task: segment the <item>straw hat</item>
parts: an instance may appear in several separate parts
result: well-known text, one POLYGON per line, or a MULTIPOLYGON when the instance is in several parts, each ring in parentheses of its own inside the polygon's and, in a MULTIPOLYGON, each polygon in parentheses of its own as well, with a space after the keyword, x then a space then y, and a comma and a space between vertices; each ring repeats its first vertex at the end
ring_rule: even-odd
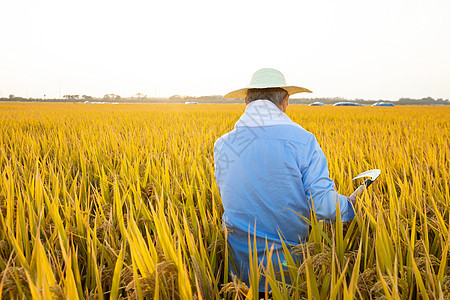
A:
POLYGON ((290 86, 286 84, 285 78, 283 74, 279 71, 275 69, 269 68, 264 68, 255 72, 252 77, 250 84, 245 88, 239 89, 226 94, 223 98, 245 98, 247 93, 248 89, 278 88, 282 88, 287 91, 289 95, 304 92, 313 93, 308 89, 296 86, 290 86))

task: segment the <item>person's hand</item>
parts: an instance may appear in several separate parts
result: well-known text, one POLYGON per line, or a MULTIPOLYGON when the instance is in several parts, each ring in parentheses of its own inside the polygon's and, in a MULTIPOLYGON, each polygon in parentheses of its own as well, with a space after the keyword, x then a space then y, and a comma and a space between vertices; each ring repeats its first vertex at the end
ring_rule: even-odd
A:
POLYGON ((354 196, 353 194, 349 196, 348 199, 352 204, 354 207, 356 203, 356 196, 354 196))
POLYGON ((365 184, 361 184, 348 198, 349 200, 354 206, 356 203, 357 197, 363 193, 363 192, 366 188, 365 184))

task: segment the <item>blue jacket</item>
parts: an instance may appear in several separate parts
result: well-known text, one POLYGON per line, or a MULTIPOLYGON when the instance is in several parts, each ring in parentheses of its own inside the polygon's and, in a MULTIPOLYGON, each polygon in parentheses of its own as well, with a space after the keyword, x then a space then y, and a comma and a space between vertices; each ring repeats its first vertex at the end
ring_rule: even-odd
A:
MULTIPOLYGON (((308 240, 308 225, 295 212, 309 219, 312 205, 319 220, 335 221, 336 215, 336 200, 338 200, 343 223, 354 218, 354 209, 346 197, 335 192, 335 183, 330 179, 326 158, 314 136, 295 123, 274 104, 267 100, 256 100, 247 105, 244 113, 236 124, 234 129, 217 140, 214 146, 215 176, 224 208, 223 221, 229 232, 228 240, 240 279, 248 284, 249 258, 249 234, 252 241, 256 238, 258 259, 266 262, 264 255, 266 238, 269 246, 274 246, 273 263, 279 268, 277 254, 283 262, 282 247, 279 232, 283 235, 285 243, 295 245, 308 240)), ((264 282, 261 282, 260 291, 264 291, 264 282)))

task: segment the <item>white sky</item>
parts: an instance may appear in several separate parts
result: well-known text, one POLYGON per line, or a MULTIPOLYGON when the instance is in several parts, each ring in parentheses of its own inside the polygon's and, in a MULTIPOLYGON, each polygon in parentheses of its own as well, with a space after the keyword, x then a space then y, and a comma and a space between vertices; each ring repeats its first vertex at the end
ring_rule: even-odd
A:
POLYGON ((299 94, 303 97, 336 97, 395 100, 401 97, 420 98, 430 96, 436 98, 450 98, 450 0, 409 0, 345 1, 327 0, 305 1, 248 1, 240 0, 128 1, 0 0, 0 96, 16 95, 26 97, 58 97, 61 88, 61 94, 84 94, 95 96, 113 93, 126 97, 139 92, 152 96, 224 94, 247 85, 253 72, 262 67, 273 67, 283 72, 289 84, 302 86, 312 90, 314 94, 299 94))

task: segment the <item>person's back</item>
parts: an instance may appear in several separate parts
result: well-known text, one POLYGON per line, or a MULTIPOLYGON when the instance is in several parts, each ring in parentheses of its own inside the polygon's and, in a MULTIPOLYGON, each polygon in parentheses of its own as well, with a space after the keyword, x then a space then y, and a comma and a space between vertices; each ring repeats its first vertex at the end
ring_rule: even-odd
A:
MULTIPOLYGON (((269 247, 274 249, 273 263, 278 267, 278 255, 283 262, 282 246, 280 235, 287 244, 298 244, 308 240, 308 225, 298 214, 308 218, 313 208, 319 219, 334 220, 336 215, 336 201, 338 201, 343 222, 353 219, 354 215, 352 206, 346 197, 338 194, 334 188, 334 183, 329 177, 326 159, 314 136, 292 121, 279 107, 286 109, 288 94, 282 107, 280 97, 277 97, 279 106, 272 101, 263 99, 246 99, 247 106, 245 112, 236 124, 234 129, 217 140, 214 147, 215 167, 215 175, 224 208, 223 221, 228 230, 228 240, 239 277, 248 284, 249 260, 249 239, 256 239, 258 258, 265 262, 266 239, 269 247)), ((253 94, 254 98, 264 94, 262 90, 258 90, 253 94)), ((265 288, 261 281, 260 292, 265 288)), ((281 96, 287 94, 281 90, 281 96)), ((247 93, 254 93, 250 88, 247 93)), ((269 89, 269 96, 273 89, 269 89)))

